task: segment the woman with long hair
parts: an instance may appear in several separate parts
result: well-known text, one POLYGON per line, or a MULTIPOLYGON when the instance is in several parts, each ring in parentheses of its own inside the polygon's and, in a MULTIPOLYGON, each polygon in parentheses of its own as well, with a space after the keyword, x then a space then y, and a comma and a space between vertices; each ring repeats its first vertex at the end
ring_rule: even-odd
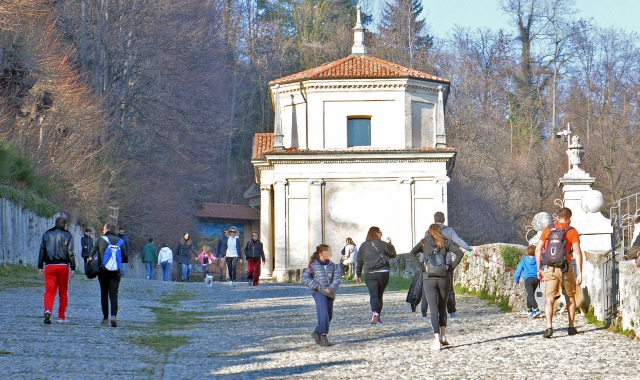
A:
POLYGON ((196 249, 192 241, 191 241, 189 233, 185 232, 182 237, 181 242, 177 247, 175 251, 177 258, 179 264, 181 264, 182 270, 182 275, 180 281, 188 281, 190 275, 192 270, 192 258, 196 253, 196 249))
POLYGON ((435 223, 429 226, 424 239, 411 250, 409 257, 417 268, 422 268, 423 274, 423 289, 429 306, 431 323, 434 334, 434 341, 431 346, 431 350, 440 350, 442 345, 449 345, 446 335, 447 315, 446 305, 452 283, 451 278, 446 272, 451 271, 458 265, 464 254, 463 250, 454 243, 446 239, 439 224, 435 223), (455 253, 456 259, 452 260, 451 253, 455 253), (441 268, 445 273, 439 273, 441 268))
POLYGON ((365 274, 365 283, 369 291, 370 297, 371 312, 370 321, 371 324, 382 323, 380 315, 383 307, 383 293, 389 281, 390 258, 396 258, 396 252, 389 237, 386 238, 387 242, 382 241, 382 232, 378 227, 372 226, 369 230, 365 241, 358 250, 356 274, 357 277, 356 282, 360 285, 362 272, 365 274))
POLYGON ((333 305, 336 295, 336 291, 340 284, 342 278, 338 266, 331 261, 332 252, 330 247, 325 244, 320 244, 311 256, 309 265, 304 271, 301 277, 301 281, 303 285, 311 289, 316 306, 316 311, 318 323, 316 328, 311 334, 317 344, 321 346, 329 346, 332 344, 327 340, 327 335, 329 331, 329 325, 332 319, 333 311, 333 305))
POLYGON ((343 250, 344 250, 344 254, 341 258, 341 273, 344 278, 345 275, 356 261, 357 257, 357 248, 352 238, 348 237, 347 236, 343 250))
POLYGON ((229 286, 236 286, 236 280, 237 264, 242 262, 242 252, 240 240, 238 236, 238 230, 234 227, 230 227, 229 232, 230 236, 225 240, 223 241, 221 249, 222 249, 222 254, 224 255, 227 266, 228 274, 230 281, 229 286))

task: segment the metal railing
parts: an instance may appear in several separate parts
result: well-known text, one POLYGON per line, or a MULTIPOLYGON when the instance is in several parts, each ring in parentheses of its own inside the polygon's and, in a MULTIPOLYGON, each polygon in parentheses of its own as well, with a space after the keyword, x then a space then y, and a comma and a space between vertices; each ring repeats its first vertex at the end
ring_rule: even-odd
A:
POLYGON ((610 323, 617 317, 617 311, 619 304, 619 268, 617 256, 621 246, 620 244, 605 253, 605 259, 602 265, 602 288, 603 310, 604 320, 610 323))
POLYGON ((619 259, 622 259, 623 255, 632 244, 634 236, 634 219, 640 215, 640 193, 639 193, 617 200, 615 206, 610 208, 610 215, 612 226, 614 227, 612 243, 612 247, 616 247, 620 243, 619 254, 619 259))

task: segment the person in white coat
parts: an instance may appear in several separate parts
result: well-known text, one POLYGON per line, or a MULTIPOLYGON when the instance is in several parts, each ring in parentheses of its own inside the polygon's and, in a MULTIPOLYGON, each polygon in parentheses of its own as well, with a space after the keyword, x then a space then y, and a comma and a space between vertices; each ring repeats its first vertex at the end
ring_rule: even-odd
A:
POLYGON ((357 257, 357 247, 351 237, 347 237, 345 242, 345 246, 343 250, 343 255, 341 258, 342 263, 341 268, 341 273, 343 278, 347 272, 352 273, 354 268, 352 264, 356 263, 357 257))
POLYGON ((173 254, 170 248, 168 248, 167 244, 163 244, 161 249, 158 255, 158 263, 161 267, 163 271, 163 280, 167 282, 169 278, 171 265, 173 261, 173 254))

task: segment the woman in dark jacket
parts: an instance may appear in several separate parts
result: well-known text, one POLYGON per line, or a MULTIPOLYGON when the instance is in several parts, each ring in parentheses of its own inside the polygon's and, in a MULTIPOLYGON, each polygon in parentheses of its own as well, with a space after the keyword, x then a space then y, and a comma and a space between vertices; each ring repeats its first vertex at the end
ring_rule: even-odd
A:
POLYGON ((189 232, 183 234, 183 239, 182 237, 181 242, 177 247, 175 251, 177 258, 178 263, 182 266, 182 275, 180 281, 188 281, 190 274, 192 270, 192 257, 196 255, 196 249, 190 238, 189 232))
POLYGON ((425 270, 425 266, 424 262, 429 261, 429 254, 444 255, 444 266, 447 271, 453 271, 463 257, 464 251, 454 243, 446 239, 442 233, 441 225, 435 223, 430 226, 423 240, 412 249, 409 256, 415 266, 423 269, 423 288, 430 312, 430 317, 435 339, 431 347, 432 350, 440 350, 442 345, 450 345, 446 338, 446 332, 447 314, 446 305, 450 289, 452 285, 451 276, 436 277, 429 275, 429 271, 425 270), (450 253, 455 253, 456 258, 452 261, 450 253))
POLYGON ((365 282, 370 294, 371 313, 370 324, 382 323, 380 316, 383 305, 383 293, 389 281, 390 259, 396 257, 396 252, 394 247, 391 243, 391 239, 387 237, 387 242, 382 242, 382 231, 377 227, 373 226, 369 230, 365 241, 358 250, 356 276, 357 276, 356 283, 361 284, 361 276, 364 271, 365 275, 365 282))
MULTIPOLYGON (((111 324, 112 327, 117 327, 118 299, 119 286, 121 278, 120 274, 120 270, 116 271, 111 271, 101 268, 98 277, 101 294, 101 305, 103 316, 102 325, 107 325, 111 324), (111 318, 109 321, 109 302, 111 305, 111 318)), ((109 245, 117 245, 121 239, 115 234, 116 226, 110 223, 106 223, 103 228, 103 236, 97 240, 92 249, 90 257, 94 256, 95 251, 99 251, 99 262, 103 262, 104 255, 109 245)), ((121 243, 121 248, 122 263, 128 263, 128 254, 126 250, 122 248, 125 244, 121 243)))
POLYGON ((261 272, 261 263, 265 264, 265 258, 263 248, 263 243, 259 239, 259 233, 256 231, 252 231, 252 238, 245 247, 245 255, 248 267, 247 272, 248 273, 247 280, 250 286, 258 286, 261 272))

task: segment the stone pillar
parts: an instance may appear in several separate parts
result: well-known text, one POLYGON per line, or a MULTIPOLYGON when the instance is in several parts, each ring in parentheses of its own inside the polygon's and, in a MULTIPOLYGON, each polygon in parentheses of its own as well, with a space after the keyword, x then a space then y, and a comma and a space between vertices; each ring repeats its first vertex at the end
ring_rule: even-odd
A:
POLYGON ((287 180, 275 181, 273 186, 274 196, 274 248, 275 266, 272 275, 277 282, 284 282, 287 270, 286 265, 287 261, 286 238, 286 190, 287 180))
POLYGON ((415 229, 413 225, 414 220, 412 210, 412 185, 414 181, 413 178, 399 178, 398 181, 399 187, 398 210, 398 215, 399 225, 397 230, 398 232, 398 236, 392 236, 393 242, 396 247, 397 252, 409 252, 413 247, 416 242, 413 233, 415 229))
POLYGON ((579 136, 573 136, 567 152, 571 166, 570 170, 558 181, 558 186, 562 188, 563 194, 563 205, 572 211, 572 220, 571 225, 581 234, 581 250, 586 251, 605 251, 611 248, 611 235, 613 231, 610 220, 604 217, 599 211, 603 204, 604 200, 598 205, 594 205, 592 200, 593 194, 592 185, 596 180, 579 167, 581 163, 584 152, 579 136))
POLYGON ((323 204, 322 199, 323 186, 325 183, 323 179, 312 179, 308 181, 310 186, 309 195, 309 248, 314 249, 318 245, 324 242, 323 204))
POLYGON ((261 272, 260 279, 271 280, 272 278, 273 265, 272 254, 273 251, 272 246, 273 239, 272 218, 272 213, 271 190, 272 184, 260 184, 261 195, 260 216, 260 229, 261 239, 264 248, 265 262, 266 262, 261 272))

